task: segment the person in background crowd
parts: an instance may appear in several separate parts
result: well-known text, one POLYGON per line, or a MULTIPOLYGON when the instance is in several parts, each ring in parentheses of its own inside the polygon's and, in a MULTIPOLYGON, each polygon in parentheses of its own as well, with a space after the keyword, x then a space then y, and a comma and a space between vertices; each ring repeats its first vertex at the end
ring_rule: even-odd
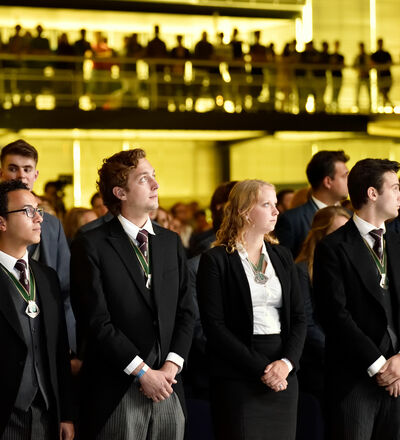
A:
POLYGON ((263 86, 264 79, 263 72, 263 67, 259 65, 253 65, 259 63, 265 63, 267 60, 267 48, 261 44, 261 31, 254 31, 254 43, 250 47, 249 55, 251 56, 252 66, 251 72, 252 78, 252 84, 250 88, 253 102, 252 103, 252 108, 257 110, 258 106, 258 98, 262 90, 263 86))
POLYGON ((299 290, 297 273, 290 252, 285 248, 275 245, 269 235, 273 231, 278 214, 274 187, 266 182, 255 180, 246 180, 236 184, 231 191, 224 212, 224 219, 218 232, 216 246, 202 254, 197 277, 198 296, 202 323, 207 340, 208 365, 211 377, 210 385, 211 405, 216 439, 233 440, 284 438, 288 440, 295 438, 298 391, 296 372, 304 341, 306 330, 303 301, 299 290))
POLYGON ((348 170, 346 164, 349 158, 342 150, 338 151, 320 151, 313 156, 307 167, 306 171, 308 180, 312 188, 311 197, 306 203, 294 209, 291 209, 280 215, 276 227, 276 235, 280 243, 290 249, 294 257, 297 257, 303 242, 309 232, 313 216, 317 210, 330 205, 335 205, 347 197, 347 182, 348 170))
MULTIPOLYGON (((91 47, 90 43, 86 38, 86 29, 82 28, 80 31, 80 38, 76 41, 75 41, 73 46, 75 55, 81 57, 85 57, 91 53, 91 47)), ((83 66, 83 62, 77 62, 75 65, 75 69, 78 76, 79 81, 76 82, 76 95, 79 96, 86 94, 86 85, 84 81, 83 66)))
POLYGON ((86 208, 80 207, 74 207, 67 211, 63 221, 64 230, 67 240, 70 246, 79 229, 84 225, 96 219, 97 217, 94 211, 86 208))
POLYGON ((99 188, 106 206, 115 216, 111 221, 80 235, 72 244, 71 272, 72 298, 77 317, 80 353, 83 357, 82 379, 81 438, 88 440, 108 440, 117 438, 121 440, 183 439, 185 422, 183 392, 180 374, 188 354, 192 338, 193 320, 192 300, 188 288, 188 279, 184 249, 177 235, 151 222, 149 215, 158 208, 158 187, 154 170, 141 149, 120 152, 104 160, 99 172, 99 188))
POLYGON ((181 59, 181 62, 172 64, 171 67, 172 89, 172 96, 174 97, 175 103, 179 110, 185 110, 185 102, 188 92, 188 87, 186 86, 184 78, 185 74, 185 65, 186 61, 190 58, 190 53, 188 49, 183 45, 183 35, 177 35, 177 44, 172 50, 170 54, 170 58, 177 61, 181 59))
POLYGON ((316 319, 315 314, 315 299, 312 288, 314 255, 315 248, 320 241, 327 235, 333 232, 347 222, 351 217, 350 213, 341 206, 328 206, 316 212, 311 225, 311 228, 303 245, 300 253, 296 259, 296 264, 299 276, 300 287, 304 300, 307 323, 307 334, 304 349, 300 363, 301 368, 299 374, 299 380, 300 390, 313 394, 322 403, 323 399, 324 381, 324 360, 325 336, 323 331, 316 319))
POLYGON ((17 179, 0 183, 0 287, 1 291, 0 312, 0 329, 2 352, 0 383, 1 388, 0 411, 0 436, 1 440, 20 439, 55 439, 72 440, 74 436, 73 414, 70 388, 71 384, 71 376, 67 335, 58 278, 54 270, 29 258, 27 247, 40 241, 41 227, 43 211, 37 207, 37 201, 26 184, 17 179))
POLYGON ((331 111, 336 112, 339 110, 339 96, 342 84, 342 76, 343 78, 342 70, 344 66, 344 56, 339 53, 340 43, 337 39, 334 43, 334 51, 330 57, 330 63, 332 67, 331 71, 332 77, 332 92, 331 111))
POLYGON ((400 257, 400 243, 397 234, 385 230, 385 221, 396 217, 400 204, 399 180, 397 174, 400 164, 386 159, 365 159, 357 162, 349 173, 348 182, 349 196, 355 210, 353 217, 343 226, 320 241, 315 250, 313 273, 313 284, 317 315, 326 335, 325 345, 326 397, 328 424, 327 434, 329 439, 350 439, 354 440, 393 439, 400 437, 400 358, 399 350, 400 284, 398 265, 400 257))
POLYGON ((171 215, 168 211, 159 206, 157 209, 157 212, 154 220, 157 223, 161 226, 167 229, 170 229, 171 215))
POLYGON ((104 204, 103 199, 100 193, 101 192, 98 192, 94 193, 90 200, 90 206, 91 204, 93 210, 98 218, 107 214, 108 210, 106 206, 104 204))
MULTIPOLYGON (((41 238, 40 242, 29 246, 29 257, 56 270, 59 278, 64 304, 68 333, 69 342, 71 350, 76 353, 75 319, 71 307, 69 291, 70 281, 69 271, 70 265, 70 254, 69 249, 62 226, 59 219, 44 212, 43 222, 41 226, 41 238)), ((39 173, 36 167, 38 160, 38 152, 32 145, 21 139, 5 145, 1 150, 0 160, 1 164, 0 176, 0 180, 4 181, 16 179, 21 181, 27 185, 30 190, 32 190, 39 173)))
POLYGON ((358 79, 357 77, 356 96, 356 105, 360 111, 360 97, 361 89, 365 88, 367 93, 368 99, 368 110, 370 107, 370 101, 371 103, 370 94, 370 78, 369 74, 371 66, 370 57, 365 50, 365 45, 362 41, 359 44, 359 52, 355 59, 354 63, 354 67, 357 71, 358 79))
POLYGON ((376 67, 377 71, 378 83, 378 89, 381 100, 383 106, 387 105, 392 106, 391 101, 389 97, 389 93, 392 85, 392 80, 390 67, 392 63, 392 57, 388 51, 384 50, 383 45, 383 39, 377 39, 377 44, 378 50, 371 55, 371 62, 372 66, 376 67))
POLYGON ((189 248, 189 242, 193 229, 190 223, 192 218, 192 214, 187 204, 181 202, 177 202, 171 207, 170 211, 174 219, 178 219, 181 225, 179 234, 181 238, 183 244, 185 248, 189 248))
POLYGON ((295 193, 293 189, 284 189, 277 192, 277 204, 276 206, 280 214, 290 209, 291 209, 291 204, 295 193))

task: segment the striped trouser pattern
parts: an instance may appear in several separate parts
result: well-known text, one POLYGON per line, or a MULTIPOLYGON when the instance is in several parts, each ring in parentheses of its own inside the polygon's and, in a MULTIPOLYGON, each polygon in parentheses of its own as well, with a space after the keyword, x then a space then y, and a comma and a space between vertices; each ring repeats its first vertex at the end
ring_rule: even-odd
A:
POLYGON ((115 409, 98 435, 96 440, 182 440, 184 436, 185 419, 179 399, 175 392, 166 400, 159 402, 154 402, 143 395, 140 391, 135 381, 130 387, 119 404, 115 409))
POLYGON ((54 424, 52 424, 48 411, 45 410, 32 405, 28 411, 26 412, 16 409, 12 411, 10 418, 2 435, 1 440, 54 440, 54 429, 52 433, 52 428, 54 428, 54 424))

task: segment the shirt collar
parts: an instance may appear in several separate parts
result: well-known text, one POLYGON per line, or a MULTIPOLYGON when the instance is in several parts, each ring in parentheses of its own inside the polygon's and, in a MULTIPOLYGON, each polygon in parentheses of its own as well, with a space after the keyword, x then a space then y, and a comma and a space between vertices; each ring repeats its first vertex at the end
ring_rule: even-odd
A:
MULTIPOLYGON (((377 227, 369 223, 361 218, 355 214, 353 216, 353 220, 362 237, 364 237, 368 236, 370 231, 377 229, 379 229, 377 227)), ((385 233, 386 229, 385 227, 385 223, 383 223, 378 227, 384 230, 382 231, 385 233)))
MULTIPOLYGON (((236 248, 238 252, 241 259, 244 260, 248 259, 248 254, 246 250, 242 244, 240 243, 236 243, 236 248)), ((265 242, 263 241, 262 247, 261 254, 263 254, 266 260, 268 261, 268 254, 266 248, 265 242)))
POLYGON ((138 233, 141 229, 145 229, 149 234, 154 235, 155 235, 152 223, 149 217, 143 227, 139 227, 124 217, 120 214, 119 213, 118 218, 124 230, 128 236, 132 239, 136 240, 138 238, 136 238, 138 233))
POLYGON ((328 205, 319 200, 312 195, 311 197, 314 203, 317 205, 318 209, 322 209, 328 206, 328 205))
MULTIPOLYGON (((18 259, 2 251, 0 251, 0 262, 8 271, 13 273, 15 268, 15 265, 18 259)), ((27 249, 24 255, 21 259, 25 261, 27 265, 27 269, 29 270, 28 253, 27 249)))

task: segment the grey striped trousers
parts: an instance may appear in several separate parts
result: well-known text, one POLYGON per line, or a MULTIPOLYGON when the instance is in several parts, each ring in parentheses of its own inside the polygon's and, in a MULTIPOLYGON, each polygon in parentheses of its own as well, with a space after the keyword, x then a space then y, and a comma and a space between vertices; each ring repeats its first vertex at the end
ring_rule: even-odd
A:
POLYGON ((154 402, 143 395, 139 390, 138 386, 134 381, 119 404, 115 409, 98 435, 96 440, 182 440, 184 436, 185 420, 181 405, 178 397, 175 392, 166 400, 159 402, 154 402))

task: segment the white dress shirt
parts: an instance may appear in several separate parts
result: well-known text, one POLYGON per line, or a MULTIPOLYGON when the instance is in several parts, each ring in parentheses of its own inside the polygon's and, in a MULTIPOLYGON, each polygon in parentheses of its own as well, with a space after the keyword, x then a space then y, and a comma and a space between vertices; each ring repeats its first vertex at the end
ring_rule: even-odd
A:
MULTIPOLYGON (((240 243, 235 244, 237 249, 249 284, 252 304, 253 308, 253 335, 277 334, 281 334, 281 326, 279 310, 282 306, 282 290, 281 285, 270 259, 264 241, 261 253, 267 264, 264 273, 267 278, 267 282, 263 284, 256 283, 253 270, 246 250, 240 243)), ((288 359, 284 358, 282 359, 287 365, 290 372, 294 367, 288 359)))
MULTIPOLYGON (((373 237, 368 233, 373 230, 378 229, 376 226, 369 223, 362 219, 354 213, 353 220, 361 236, 368 244, 372 249, 374 245, 375 241, 373 237)), ((383 356, 380 356, 375 362, 368 367, 367 371, 370 377, 371 377, 378 373, 385 363, 387 359, 383 356)), ((386 230, 384 223, 378 227, 384 230, 384 234, 386 230)), ((381 245, 383 250, 383 235, 381 238, 381 245)))
POLYGON ((316 198, 312 195, 311 197, 313 201, 316 205, 318 208, 318 210, 322 209, 328 206, 328 205, 321 201, 316 198))
MULTIPOLYGON (((145 229, 150 235, 155 235, 152 223, 149 217, 143 227, 139 227, 133 223, 128 220, 119 213, 118 218, 125 232, 132 241, 138 246, 137 235, 140 230, 145 229)), ((182 357, 177 354, 171 351, 167 356, 166 361, 170 361, 174 363, 178 366, 178 374, 182 370, 184 361, 182 357)), ((143 359, 138 356, 136 356, 128 365, 124 370, 125 373, 129 375, 143 362, 143 359)))
MULTIPOLYGON (((0 263, 11 273, 19 280, 20 276, 20 272, 19 271, 15 269, 15 265, 18 259, 10 255, 5 253, 2 251, 0 251, 0 263)), ((29 280, 29 266, 28 255, 28 251, 26 251, 26 252, 22 258, 26 263, 27 267, 27 276, 29 280)))

